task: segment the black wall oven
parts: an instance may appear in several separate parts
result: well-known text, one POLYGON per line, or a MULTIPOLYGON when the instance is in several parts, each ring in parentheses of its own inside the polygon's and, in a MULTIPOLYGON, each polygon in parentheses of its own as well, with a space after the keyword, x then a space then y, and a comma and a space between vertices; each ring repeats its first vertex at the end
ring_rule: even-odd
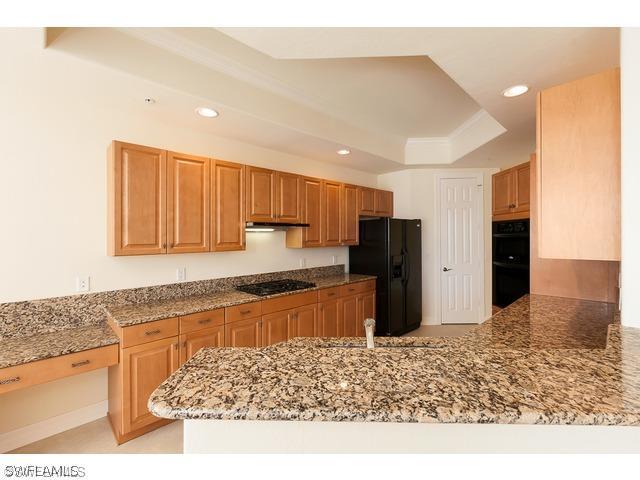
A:
POLYGON ((529 292, 529 266, 530 262, 529 247, 530 243, 529 234, 529 219, 511 221, 493 222, 492 229, 492 247, 493 293, 492 298, 494 306, 505 307, 529 292))

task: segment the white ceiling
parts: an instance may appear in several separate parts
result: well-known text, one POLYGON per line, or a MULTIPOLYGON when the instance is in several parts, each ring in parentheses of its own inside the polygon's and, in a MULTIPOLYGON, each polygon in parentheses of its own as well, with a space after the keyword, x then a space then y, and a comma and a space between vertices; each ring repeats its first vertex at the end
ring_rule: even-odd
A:
POLYGON ((377 173, 407 168, 407 164, 447 164, 451 166, 507 166, 526 161, 523 157, 535 147, 535 91, 562 82, 618 65, 618 30, 593 28, 534 28, 516 29, 486 28, 262 28, 128 29, 69 29, 55 39, 52 47, 162 85, 189 99, 199 98, 222 111, 215 133, 294 154, 377 173), (518 98, 506 99, 499 94, 504 88, 517 83, 528 83, 532 92, 518 98), (458 155, 439 156, 433 142, 439 142, 458 155), (347 157, 336 156, 335 149, 347 145, 354 153, 347 157), (410 162, 404 147, 410 138, 413 142, 410 162))

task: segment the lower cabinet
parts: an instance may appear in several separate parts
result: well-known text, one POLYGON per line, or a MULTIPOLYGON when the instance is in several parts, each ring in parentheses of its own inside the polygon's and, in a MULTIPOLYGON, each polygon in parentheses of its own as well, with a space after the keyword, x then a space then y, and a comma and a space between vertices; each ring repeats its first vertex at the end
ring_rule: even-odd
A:
POLYGON ((357 296, 353 296, 345 297, 340 299, 340 316, 338 336, 351 337, 355 337, 357 334, 357 323, 358 319, 357 304, 357 296))
POLYGON ((290 310, 284 310, 286 311, 277 312, 262 316, 262 330, 263 346, 266 346, 285 341, 292 337, 290 333, 292 314, 290 310))
POLYGON ((329 300, 326 300, 320 303, 318 307, 319 311, 319 336, 324 337, 338 337, 340 332, 341 312, 341 308, 340 299, 333 299, 329 300))
POLYGON ((237 321, 225 325, 225 341, 224 345, 227 347, 258 347, 262 346, 262 321, 261 317, 256 317, 237 321))
POLYGON ((209 328, 180 335, 180 364, 182 364, 189 360, 193 355, 202 348, 209 347, 224 347, 225 329, 224 325, 212 328, 209 328))
POLYGON ((364 321, 368 318, 375 318, 376 290, 356 295, 357 306, 356 315, 356 336, 365 336, 364 321))
POLYGON ((289 323, 293 326, 290 329, 292 337, 312 337, 319 336, 318 312, 318 308, 317 304, 313 304, 300 307, 293 310, 293 316, 289 323))

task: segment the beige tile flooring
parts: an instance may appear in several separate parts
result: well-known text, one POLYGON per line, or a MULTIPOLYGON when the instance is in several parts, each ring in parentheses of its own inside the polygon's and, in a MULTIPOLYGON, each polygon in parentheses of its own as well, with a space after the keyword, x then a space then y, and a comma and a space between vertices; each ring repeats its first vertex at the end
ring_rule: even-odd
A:
MULTIPOLYGON (((15 450, 10 453, 32 454, 43 453, 58 454, 81 453, 182 453, 182 421, 177 421, 119 446, 115 442, 108 420, 104 417, 100 419, 47 438, 25 446, 15 450)), ((432 336, 436 337, 459 336, 467 332, 476 325, 424 325, 404 336, 432 336)))

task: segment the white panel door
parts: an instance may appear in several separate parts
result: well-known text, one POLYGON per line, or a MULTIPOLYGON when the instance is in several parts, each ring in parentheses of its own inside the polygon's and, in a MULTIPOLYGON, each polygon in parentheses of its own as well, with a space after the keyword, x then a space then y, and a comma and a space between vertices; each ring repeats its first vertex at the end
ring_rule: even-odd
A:
POLYGON ((479 192, 478 180, 474 178, 441 178, 440 183, 440 252, 441 320, 443 324, 476 323, 480 322, 480 295, 482 295, 483 281, 480 277, 482 261, 479 245, 481 228, 481 196, 479 192))

